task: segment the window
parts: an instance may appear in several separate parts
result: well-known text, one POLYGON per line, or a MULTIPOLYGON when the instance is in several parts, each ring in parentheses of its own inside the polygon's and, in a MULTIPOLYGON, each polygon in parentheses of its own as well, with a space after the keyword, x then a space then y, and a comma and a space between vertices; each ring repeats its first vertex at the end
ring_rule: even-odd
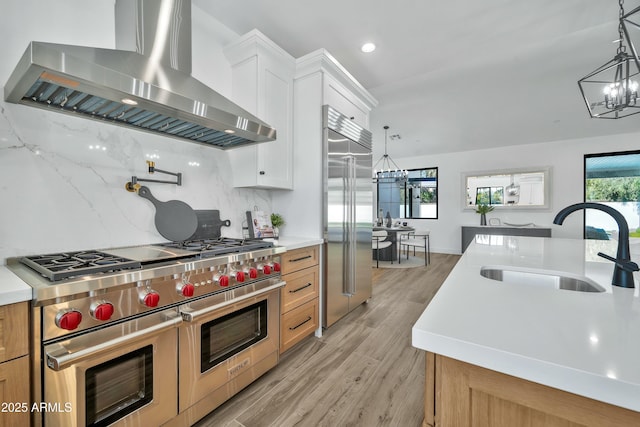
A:
POLYGON ((487 205, 502 205, 503 203, 504 187, 476 187, 476 205, 486 204, 487 205))
MULTIPOLYGON (((640 150, 630 152, 604 153, 584 155, 585 178, 585 202, 594 202, 607 205, 619 211, 625 218, 629 227, 630 237, 635 238, 640 237, 640 150)), ((584 237, 588 239, 607 240, 611 239, 617 240, 618 227, 615 221, 607 214, 598 210, 586 209, 584 213, 585 217, 585 223, 584 237)))
POLYGON ((379 217, 381 210, 383 218, 388 211, 392 218, 425 219, 438 219, 438 167, 432 168, 414 169, 408 170, 408 177, 407 182, 388 181, 380 180, 377 185, 377 189, 378 207, 377 211, 379 217))

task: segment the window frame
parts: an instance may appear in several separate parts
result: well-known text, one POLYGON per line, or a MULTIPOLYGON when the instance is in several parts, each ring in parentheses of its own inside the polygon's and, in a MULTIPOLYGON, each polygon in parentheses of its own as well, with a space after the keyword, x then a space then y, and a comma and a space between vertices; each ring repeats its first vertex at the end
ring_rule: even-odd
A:
MULTIPOLYGON (((402 187, 398 186, 398 193, 400 198, 397 202, 391 201, 382 202, 382 206, 385 206, 389 209, 381 208, 381 192, 381 186, 393 184, 391 181, 386 181, 380 177, 381 172, 378 172, 378 178, 376 186, 376 217, 379 216, 379 211, 383 209, 383 215, 392 210, 389 206, 398 204, 398 218, 405 220, 437 220, 439 216, 439 169, 436 165, 435 167, 428 167, 409 169, 407 171, 411 176, 411 172, 422 171, 427 171, 434 170, 435 177, 428 176, 415 178, 410 178, 402 184, 402 187), (410 210, 407 200, 407 196, 412 182, 419 182, 421 181, 435 181, 435 186, 429 188, 434 188, 435 196, 435 216, 431 217, 406 217, 410 210)), ((421 185, 421 196, 423 187, 421 185)))

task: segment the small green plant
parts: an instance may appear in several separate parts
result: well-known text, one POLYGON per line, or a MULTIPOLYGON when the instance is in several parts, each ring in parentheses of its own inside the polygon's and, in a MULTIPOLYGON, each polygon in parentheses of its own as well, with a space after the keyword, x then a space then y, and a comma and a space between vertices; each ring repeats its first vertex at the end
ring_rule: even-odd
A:
POLYGON ((272 225, 275 227, 280 227, 284 225, 285 225, 285 223, 284 219, 281 214, 276 213, 272 213, 270 218, 271 220, 272 225))
POLYGON ((486 214, 494 210, 494 207, 490 205, 486 204, 479 204, 476 209, 476 213, 482 214, 486 214))

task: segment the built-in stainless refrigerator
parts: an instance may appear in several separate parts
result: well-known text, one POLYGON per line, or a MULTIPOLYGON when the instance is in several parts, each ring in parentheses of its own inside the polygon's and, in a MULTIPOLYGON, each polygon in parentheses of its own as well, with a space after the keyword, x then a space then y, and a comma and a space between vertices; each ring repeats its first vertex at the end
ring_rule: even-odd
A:
POLYGON ((323 327, 328 327, 371 297, 372 285, 371 261, 372 257, 371 239, 373 214, 371 133, 329 106, 323 106, 324 202, 324 262, 323 298, 324 304, 323 327))

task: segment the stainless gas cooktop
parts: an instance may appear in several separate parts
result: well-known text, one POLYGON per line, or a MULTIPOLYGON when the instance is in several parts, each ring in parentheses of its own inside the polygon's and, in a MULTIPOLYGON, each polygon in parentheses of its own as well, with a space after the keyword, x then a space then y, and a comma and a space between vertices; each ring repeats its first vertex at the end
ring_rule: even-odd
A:
POLYGON ((34 301, 38 304, 45 301, 56 300, 66 300, 82 294, 94 294, 161 275, 179 275, 186 271, 201 269, 210 269, 220 265, 235 265, 239 266, 265 259, 275 254, 284 252, 284 248, 274 247, 272 242, 260 240, 250 240, 226 238, 218 238, 176 243, 172 242, 157 244, 95 250, 75 251, 41 255, 34 255, 7 259, 7 267, 34 289, 34 301))

